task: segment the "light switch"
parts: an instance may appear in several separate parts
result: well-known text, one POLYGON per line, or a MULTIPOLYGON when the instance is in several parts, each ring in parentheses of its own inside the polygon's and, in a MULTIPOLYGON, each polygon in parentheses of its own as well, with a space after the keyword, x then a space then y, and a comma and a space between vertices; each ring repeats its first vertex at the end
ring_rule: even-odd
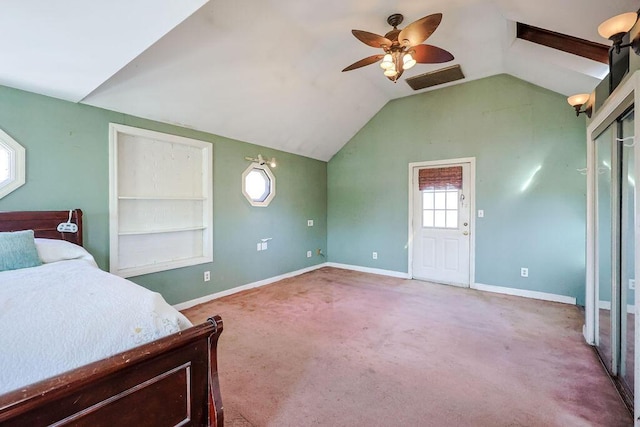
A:
POLYGON ((261 245, 262 245, 262 249, 263 251, 268 249, 268 243, 266 242, 262 242, 261 245))
POLYGON ((478 210, 478 215, 476 215, 480 218, 483 218, 484 216, 484 210, 478 210))
POLYGON ((314 221, 311 219, 310 218, 307 222, 308 227, 310 227, 314 226, 314 221))
POLYGON ((257 251, 261 251, 262 249, 262 245, 261 243, 257 243, 257 251))

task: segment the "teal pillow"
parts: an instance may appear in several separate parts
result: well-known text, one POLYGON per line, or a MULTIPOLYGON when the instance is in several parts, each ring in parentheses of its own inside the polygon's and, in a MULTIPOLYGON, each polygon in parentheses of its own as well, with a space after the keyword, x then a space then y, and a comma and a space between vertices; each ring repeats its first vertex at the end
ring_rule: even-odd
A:
POLYGON ((26 230, 15 232, 0 232, 0 271, 13 270, 37 266, 42 264, 35 245, 34 234, 33 230, 26 230))

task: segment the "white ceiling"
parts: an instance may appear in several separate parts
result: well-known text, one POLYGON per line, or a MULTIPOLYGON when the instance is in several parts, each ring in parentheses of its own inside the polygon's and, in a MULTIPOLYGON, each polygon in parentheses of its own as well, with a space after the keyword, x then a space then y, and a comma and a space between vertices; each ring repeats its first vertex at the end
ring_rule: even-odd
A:
POLYGON ((638 9, 637 0, 433 0, 429 2, 368 0, 327 0, 320 2, 288 0, 112 0, 108 1, 64 0, 4 0, 0 10, 0 48, 3 53, 0 84, 200 130, 327 161, 390 100, 416 93, 405 83, 403 78, 459 63, 467 78, 452 85, 504 72, 565 95, 592 91, 607 71, 606 65, 514 38, 516 21, 606 44, 597 33, 598 24, 611 16, 638 9), (385 78, 378 64, 341 74, 343 67, 378 52, 352 37, 351 28, 383 34, 392 29, 385 23, 388 15, 398 12, 406 17, 400 28, 422 17, 439 11, 445 15, 440 26, 427 42, 450 51, 456 59, 450 64, 428 65, 420 64, 408 71, 396 85, 385 78))

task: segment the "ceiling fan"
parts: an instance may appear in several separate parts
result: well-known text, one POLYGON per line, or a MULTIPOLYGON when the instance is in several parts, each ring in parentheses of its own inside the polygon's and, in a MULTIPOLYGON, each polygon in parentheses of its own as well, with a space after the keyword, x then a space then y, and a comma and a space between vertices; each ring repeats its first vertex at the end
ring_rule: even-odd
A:
POLYGON ((408 25, 403 30, 398 30, 397 26, 401 24, 404 18, 402 14, 397 13, 388 17, 387 23, 394 28, 383 36, 360 30, 352 30, 353 35, 362 42, 375 48, 381 48, 384 52, 360 60, 346 67, 343 72, 352 70, 378 62, 382 59, 381 66, 386 77, 395 83, 400 77, 404 71, 412 67, 417 63, 443 63, 455 59, 450 52, 432 45, 422 44, 438 27, 442 19, 442 13, 431 14, 408 25))

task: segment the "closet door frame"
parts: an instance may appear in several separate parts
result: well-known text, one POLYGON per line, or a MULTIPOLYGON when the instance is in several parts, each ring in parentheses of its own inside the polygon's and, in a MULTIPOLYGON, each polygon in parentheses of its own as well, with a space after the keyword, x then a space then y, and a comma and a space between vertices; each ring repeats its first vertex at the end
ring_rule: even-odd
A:
MULTIPOLYGON (((596 344, 598 304, 599 297, 597 286, 597 264, 598 256, 596 242, 597 230, 597 208, 596 191, 597 169, 595 151, 595 140, 606 128, 617 120, 631 106, 640 105, 640 71, 636 71, 617 87, 597 111, 587 127, 587 225, 586 248, 586 286, 584 338, 591 346, 596 344)), ((640 322, 638 318, 638 308, 640 304, 640 298, 636 292, 634 304, 636 308, 635 319, 635 333, 634 340, 636 350, 640 344, 639 334, 640 322)), ((635 373, 634 390, 640 390, 640 352, 635 352, 635 373)), ((636 248, 640 248, 640 217, 638 208, 635 213, 635 225, 634 239, 636 248)), ((640 414, 640 393, 634 393, 635 420, 640 414)), ((634 157, 636 165, 640 164, 640 149, 637 144, 634 148, 634 157)), ((634 125, 634 135, 638 135, 640 141, 640 120, 635 120, 634 125)), ((637 272, 640 264, 640 251, 635 251, 635 268, 637 272)), ((640 168, 635 169, 635 182, 640 182, 640 168)), ((636 201, 640 195, 637 187, 635 188, 636 201)))

